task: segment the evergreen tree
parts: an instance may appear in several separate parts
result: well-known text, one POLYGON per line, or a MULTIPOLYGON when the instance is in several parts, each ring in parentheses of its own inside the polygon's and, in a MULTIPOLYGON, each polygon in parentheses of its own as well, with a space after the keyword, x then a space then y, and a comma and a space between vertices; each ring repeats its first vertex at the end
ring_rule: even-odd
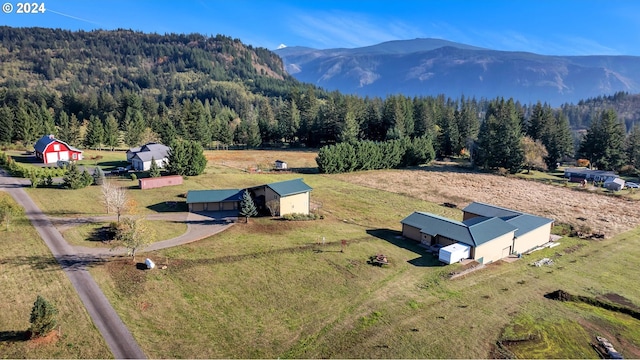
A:
POLYGON ((145 124, 143 116, 141 110, 135 110, 131 108, 127 108, 124 125, 124 141, 129 147, 133 147, 139 144, 143 133, 145 129, 145 124))
POLYGON ((201 145, 194 141, 175 140, 170 147, 171 149, 168 155, 168 163, 165 168, 169 173, 186 176, 194 176, 202 174, 202 173, 206 167, 207 160, 203 152, 204 151, 201 145))
POLYGON ((294 142, 296 139, 296 135, 300 126, 300 112, 294 99, 291 99, 287 104, 287 105, 282 111, 278 122, 280 129, 280 133, 283 138, 285 142, 294 142))
POLYGON ((34 115, 28 108, 27 104, 23 102, 17 109, 16 118, 16 123, 19 137, 25 145, 33 145, 36 139, 41 132, 41 127, 34 115))
POLYGON ((86 129, 85 138, 84 142, 85 146, 89 148, 100 149, 103 142, 104 136, 104 130, 102 125, 102 121, 95 115, 91 115, 86 129))
POLYGON ((44 100, 42 100, 41 105, 39 110, 40 116, 42 123, 42 134, 56 134, 55 121, 44 100))
POLYGON ((39 294, 32 308, 30 316, 30 326, 29 331, 32 338, 42 337, 46 335, 55 329, 57 325, 57 317, 58 311, 55 306, 39 294))
POLYGON ((581 158, 589 159, 592 165, 601 170, 617 170, 624 164, 626 156, 624 147, 625 131, 623 123, 618 120, 614 110, 605 110, 601 112, 600 117, 593 119, 591 125, 582 141, 580 145, 579 154, 581 158))
POLYGON ((354 142, 358 140, 358 135, 360 131, 359 126, 356 120, 353 112, 347 112, 339 137, 339 141, 344 142, 354 142))
POLYGON ((492 169, 503 168, 508 169, 511 173, 515 173, 521 169, 524 161, 524 153, 521 142, 522 133, 521 130, 521 119, 512 99, 506 101, 502 99, 492 101, 489 105, 484 122, 481 124, 473 157, 473 161, 476 166, 492 169))
POLYGON ((99 167, 95 167, 93 174, 93 185, 99 185, 99 186, 103 185, 103 184, 105 180, 105 175, 103 170, 99 167))
POLYGON ((260 128, 258 122, 254 120, 250 123, 248 127, 247 140, 247 146, 250 148, 257 148, 261 145, 262 141, 261 137, 260 136, 260 128))
POLYGON ((627 163, 637 168, 640 166, 640 126, 635 124, 627 136, 625 144, 626 150, 627 159, 627 163))
POLYGON ((248 191, 245 189, 242 199, 240 203, 240 208, 239 215, 245 217, 247 224, 250 217, 256 216, 258 213, 256 206, 248 191))
POLYGON ((14 115, 12 109, 5 105, 0 108, 0 143, 5 144, 10 144, 14 136, 14 115))
POLYGON ((152 177, 159 177, 161 176, 160 167, 158 166, 154 157, 152 157, 151 162, 149 173, 149 176, 152 177))
POLYGON ((112 114, 109 114, 106 119, 103 127, 104 131, 104 144, 108 146, 112 151, 118 146, 120 142, 119 137, 119 133, 117 120, 115 118, 112 114))

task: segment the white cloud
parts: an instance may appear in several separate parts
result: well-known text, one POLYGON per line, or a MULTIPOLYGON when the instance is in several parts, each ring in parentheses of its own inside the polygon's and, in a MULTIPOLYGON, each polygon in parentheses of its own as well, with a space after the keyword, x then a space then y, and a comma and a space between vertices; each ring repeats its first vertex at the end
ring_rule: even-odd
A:
POLYGON ((425 36, 418 29, 400 21, 393 21, 389 22, 360 14, 341 11, 319 11, 314 13, 300 13, 293 16, 290 21, 289 26, 296 35, 307 39, 316 46, 325 48, 346 47, 359 47, 371 45, 387 41, 425 36))

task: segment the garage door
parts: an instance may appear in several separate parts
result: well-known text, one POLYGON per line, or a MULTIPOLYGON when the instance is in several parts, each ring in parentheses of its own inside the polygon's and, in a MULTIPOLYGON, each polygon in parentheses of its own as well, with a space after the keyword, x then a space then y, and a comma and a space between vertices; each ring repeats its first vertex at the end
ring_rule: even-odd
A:
POLYGON ((68 161, 69 159, 69 152, 67 151, 60 151, 59 154, 59 160, 63 160, 68 161))
POLYGON ((58 160, 58 153, 56 152, 48 152, 50 153, 46 153, 46 159, 45 163, 56 163, 58 160))
POLYGON ((193 203, 192 206, 192 211, 204 211, 204 203, 193 203))

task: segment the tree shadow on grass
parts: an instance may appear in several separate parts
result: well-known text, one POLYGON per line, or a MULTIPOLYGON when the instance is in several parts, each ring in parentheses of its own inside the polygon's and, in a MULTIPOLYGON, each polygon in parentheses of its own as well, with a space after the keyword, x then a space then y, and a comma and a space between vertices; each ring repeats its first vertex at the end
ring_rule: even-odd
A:
POLYGON ((404 238, 401 232, 388 229, 370 229, 365 232, 370 235, 386 241, 396 246, 413 252, 419 256, 419 257, 409 260, 408 263, 420 267, 432 267, 441 266, 440 261, 423 247, 419 246, 417 242, 413 240, 404 238))
POLYGON ((29 340, 29 332, 27 331, 0 331, 0 342, 21 342, 29 340))
POLYGON ((79 254, 75 255, 61 255, 56 258, 49 256, 32 255, 28 256, 24 256, 6 257, 0 260, 0 265, 29 266, 34 270, 45 271, 57 271, 61 268, 64 270, 84 270, 88 268, 103 265, 108 259, 98 256, 83 254, 79 254))
POLYGON ((185 201, 165 201, 163 202, 147 206, 147 208, 156 212, 162 213, 167 212, 184 212, 188 211, 188 207, 185 201))

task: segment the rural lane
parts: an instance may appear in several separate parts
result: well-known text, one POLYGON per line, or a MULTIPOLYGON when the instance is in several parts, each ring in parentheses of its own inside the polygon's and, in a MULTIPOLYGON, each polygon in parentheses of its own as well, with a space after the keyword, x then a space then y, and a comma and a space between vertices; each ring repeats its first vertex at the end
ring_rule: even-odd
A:
POLYGON ((115 358, 122 359, 132 358, 137 359, 146 358, 144 353, 111 305, 86 268, 86 264, 95 260, 78 254, 65 240, 48 218, 37 206, 22 188, 31 183, 27 180, 11 177, 10 178, 4 170, 0 170, 0 187, 7 192, 24 208, 27 217, 36 229, 64 271, 79 295, 94 323, 104 338, 115 358))

